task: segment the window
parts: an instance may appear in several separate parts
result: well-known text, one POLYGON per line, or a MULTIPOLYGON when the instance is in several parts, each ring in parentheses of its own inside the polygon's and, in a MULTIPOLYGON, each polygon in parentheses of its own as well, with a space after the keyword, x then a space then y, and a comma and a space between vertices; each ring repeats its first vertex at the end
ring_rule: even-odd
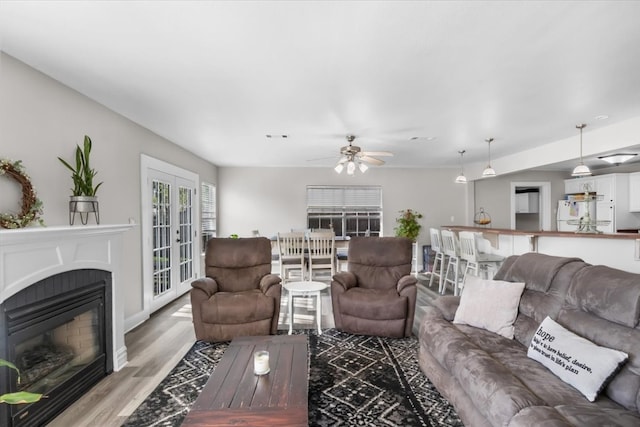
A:
POLYGON ((216 237, 216 189, 215 185, 203 182, 201 184, 201 224, 202 250, 204 251, 207 240, 213 237, 216 237))
POLYGON ((325 229, 332 228, 337 236, 341 237, 364 236, 382 236, 382 189, 378 186, 307 186, 307 226, 311 229, 325 229))

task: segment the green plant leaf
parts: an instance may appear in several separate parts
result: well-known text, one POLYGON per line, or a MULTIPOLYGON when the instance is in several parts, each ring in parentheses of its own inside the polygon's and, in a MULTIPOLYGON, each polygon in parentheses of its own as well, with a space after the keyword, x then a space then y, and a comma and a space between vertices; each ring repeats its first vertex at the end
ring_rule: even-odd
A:
POLYGON ((33 403, 39 401, 43 397, 42 394, 27 392, 21 392, 9 393, 0 395, 0 403, 15 404, 20 404, 33 403))

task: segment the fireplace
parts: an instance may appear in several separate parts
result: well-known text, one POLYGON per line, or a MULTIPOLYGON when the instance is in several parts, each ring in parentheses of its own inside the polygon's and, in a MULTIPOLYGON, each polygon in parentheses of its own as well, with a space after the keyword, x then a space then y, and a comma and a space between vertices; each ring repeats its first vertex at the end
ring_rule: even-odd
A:
MULTIPOLYGON (((67 403, 58 403, 58 395, 66 395, 68 402, 75 401, 90 387, 110 372, 122 369, 127 363, 124 317, 125 283, 132 274, 122 266, 126 254, 122 236, 136 224, 113 224, 115 225, 29 227, 22 229, 0 231, 0 357, 23 365, 23 384, 28 391, 44 390, 48 398, 34 404, 12 407, 0 403, 0 425, 37 425, 59 413, 67 403)), ((0 368, 0 393, 17 389, 13 370, 0 368)))
POLYGON ((40 425, 52 419, 101 379, 113 371, 111 317, 112 311, 111 272, 93 269, 82 269, 61 273, 45 279, 17 293, 1 304, 2 314, 0 329, 5 332, 0 347, 0 358, 15 362, 21 373, 21 384, 16 384, 17 374, 6 375, 0 385, 0 393, 19 391, 29 391, 43 394, 47 397, 38 402, 27 405, 2 405, 0 424, 9 426, 40 425))

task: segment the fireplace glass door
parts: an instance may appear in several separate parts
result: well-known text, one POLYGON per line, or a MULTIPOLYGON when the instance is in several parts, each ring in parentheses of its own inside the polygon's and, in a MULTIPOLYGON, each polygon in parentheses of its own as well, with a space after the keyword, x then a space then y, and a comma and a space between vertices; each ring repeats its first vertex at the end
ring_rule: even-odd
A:
POLYGON ((17 387, 17 391, 28 391, 47 395, 58 386, 91 364, 102 353, 99 314, 98 308, 94 307, 75 316, 61 325, 53 327, 25 341, 19 343, 15 346, 16 364, 20 371, 21 377, 21 382, 17 387))

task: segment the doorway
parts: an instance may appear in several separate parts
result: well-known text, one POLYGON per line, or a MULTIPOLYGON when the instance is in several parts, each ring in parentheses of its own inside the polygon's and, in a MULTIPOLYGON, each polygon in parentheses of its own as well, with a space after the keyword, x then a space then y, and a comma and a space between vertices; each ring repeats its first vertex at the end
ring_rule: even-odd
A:
POLYGON ((191 281, 195 279, 199 270, 199 258, 197 254, 197 215, 199 203, 196 194, 198 175, 147 156, 143 156, 142 200, 143 268, 144 292, 144 311, 150 314, 172 301, 189 290, 191 281))
POLYGON ((523 231, 539 231, 551 229, 551 209, 550 190, 551 186, 550 182, 511 182, 511 229, 523 231))

